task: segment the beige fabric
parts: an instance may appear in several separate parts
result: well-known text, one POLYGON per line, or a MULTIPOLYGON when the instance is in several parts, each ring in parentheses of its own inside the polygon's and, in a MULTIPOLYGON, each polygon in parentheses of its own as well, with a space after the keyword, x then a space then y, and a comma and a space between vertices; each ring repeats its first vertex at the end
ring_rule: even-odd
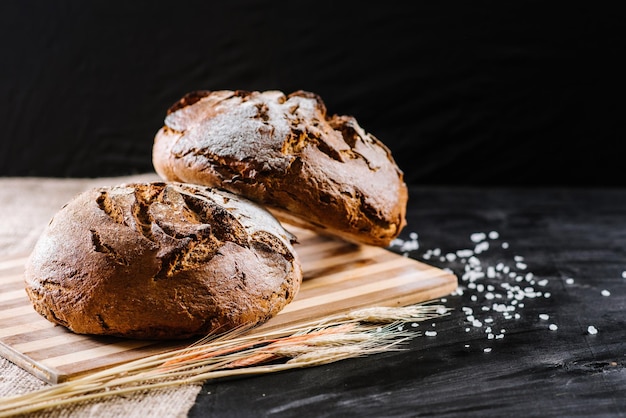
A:
MULTIPOLYGON (((136 181, 146 181, 159 180, 156 174, 148 173, 134 176, 91 179, 16 178, 0 178, 0 258, 11 255, 26 254, 30 251, 49 220, 65 203, 81 192, 91 187, 118 184, 136 181)), ((200 390, 202 385, 191 385, 127 396, 122 398, 112 398, 97 402, 72 405, 56 410, 49 410, 29 415, 33 417, 130 417, 186 417, 200 390)), ((3 397, 31 392, 48 385, 0 356, 0 402, 3 397)))

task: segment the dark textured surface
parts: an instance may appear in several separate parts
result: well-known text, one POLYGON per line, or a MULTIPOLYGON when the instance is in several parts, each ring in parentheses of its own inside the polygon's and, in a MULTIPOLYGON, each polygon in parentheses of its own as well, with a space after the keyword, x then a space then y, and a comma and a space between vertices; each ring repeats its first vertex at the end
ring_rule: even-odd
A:
MULTIPOLYGON (((626 267, 626 190, 581 189, 415 188, 410 190, 409 223, 401 237, 409 242, 411 232, 418 233, 419 248, 409 252, 410 256, 423 261, 438 247, 442 255, 477 246, 470 239, 472 233, 498 231, 499 237, 488 240, 490 248, 475 254, 484 270, 502 263, 524 277, 531 272, 535 284, 520 283, 542 292, 541 297, 525 297, 516 308, 519 318, 505 319, 499 312, 480 310, 496 301, 486 299, 486 292, 470 288, 461 257, 453 261, 432 257, 427 260, 431 265, 454 269, 464 294, 447 297, 446 305, 454 309, 451 315, 420 324, 419 329, 435 329, 438 335, 432 337, 421 336, 411 341, 407 351, 383 354, 361 359, 348 360, 325 366, 260 377, 205 383, 190 417, 218 416, 231 417, 266 416, 289 417, 378 417, 454 416, 626 417, 626 325, 624 315, 626 308, 626 279, 621 276, 626 267), (471 326, 463 307, 473 307, 475 318, 482 321, 482 327, 471 326), (488 324, 496 335, 505 328, 504 338, 490 339, 485 331, 488 324), (586 332, 589 325, 597 327, 596 336, 586 332), (516 256, 527 266, 517 269, 516 256), (555 324, 559 329, 550 331, 549 324, 555 324), (549 320, 540 319, 540 314, 548 314, 549 320), (602 296, 602 290, 609 290, 610 296, 602 296), (489 316, 495 320, 490 325, 485 320, 489 316)), ((501 289, 503 283, 520 284, 508 276, 476 279, 474 283, 501 289)), ((505 295, 501 301, 511 304, 505 295)), ((397 244, 393 251, 403 251, 397 244)))
POLYGON ((625 133, 624 112, 622 15, 604 5, 552 4, 536 1, 512 2, 444 2, 412 4, 321 1, 306 3, 288 1, 164 2, 6 0, 0 3, 0 126, 0 176, 107 176, 151 172, 151 148, 155 132, 162 126, 167 108, 189 91, 201 89, 308 90, 322 95, 331 113, 354 115, 362 126, 389 146, 412 184, 623 185, 621 154, 613 149, 625 133))

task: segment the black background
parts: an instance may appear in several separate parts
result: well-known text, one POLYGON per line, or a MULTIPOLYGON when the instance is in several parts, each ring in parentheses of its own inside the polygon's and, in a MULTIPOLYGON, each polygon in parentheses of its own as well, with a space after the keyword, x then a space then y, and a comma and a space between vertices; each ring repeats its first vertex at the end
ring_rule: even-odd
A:
POLYGON ((190 90, 202 89, 282 90, 287 93, 301 88, 321 95, 330 113, 354 115, 362 126, 388 145, 410 184, 626 186, 620 146, 625 137, 621 57, 625 53, 621 13, 590 3, 548 3, 536 1, 394 2, 200 1, 8 1, 0 2, 0 176, 94 177, 152 172, 151 144, 169 106, 190 90))

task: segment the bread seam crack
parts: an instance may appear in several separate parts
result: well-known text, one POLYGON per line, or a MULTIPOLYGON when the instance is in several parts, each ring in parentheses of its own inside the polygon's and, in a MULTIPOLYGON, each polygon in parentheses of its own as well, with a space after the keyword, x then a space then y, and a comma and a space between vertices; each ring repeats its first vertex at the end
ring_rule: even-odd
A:
POLYGON ((112 259, 117 264, 125 266, 129 266, 129 262, 121 255, 110 245, 104 242, 101 237, 99 233, 94 229, 90 229, 91 239, 93 246, 94 251, 101 253, 112 259))

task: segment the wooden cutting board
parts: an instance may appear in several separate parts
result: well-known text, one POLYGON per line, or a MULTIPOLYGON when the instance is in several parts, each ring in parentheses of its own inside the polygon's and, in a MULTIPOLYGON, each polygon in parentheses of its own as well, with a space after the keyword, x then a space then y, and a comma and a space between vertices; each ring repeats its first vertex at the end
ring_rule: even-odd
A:
MULTIPOLYGON (((401 306, 428 301, 447 295, 457 288, 457 277, 451 273, 397 254, 383 248, 350 244, 343 241, 317 235, 309 231, 291 228, 300 241, 295 247, 301 259, 304 275, 304 281, 296 298, 275 317, 253 332, 289 326, 364 307, 377 306, 401 306)), ((27 256, 0 260, 0 355, 46 382, 55 383, 66 381, 81 375, 158 353, 184 347, 193 341, 161 342, 78 335, 71 333, 63 327, 52 324, 33 310, 24 290, 23 271, 27 256)))

